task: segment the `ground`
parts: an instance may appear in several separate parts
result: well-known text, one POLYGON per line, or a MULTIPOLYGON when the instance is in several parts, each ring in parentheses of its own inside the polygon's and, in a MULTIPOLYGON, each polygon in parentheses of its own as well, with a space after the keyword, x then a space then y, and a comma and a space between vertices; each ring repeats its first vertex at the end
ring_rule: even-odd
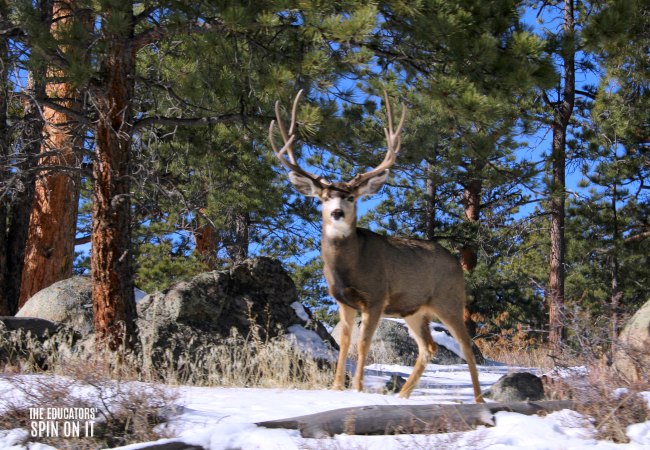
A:
MULTIPOLYGON (((601 449, 650 449, 650 421, 628 427, 627 433, 632 442, 625 445, 591 439, 592 430, 588 420, 575 412, 566 410, 539 417, 508 413, 496 413, 494 427, 481 427, 471 432, 430 435, 362 436, 340 435, 330 439, 304 439, 294 430, 274 430, 257 427, 254 422, 285 418, 350 406, 385 404, 391 405, 460 402, 473 402, 469 374, 464 365, 445 366, 429 365, 418 388, 410 399, 401 399, 394 395, 377 392, 392 374, 408 375, 410 367, 373 365, 367 367, 366 392, 246 388, 163 387, 173 391, 176 397, 167 422, 159 427, 160 432, 189 443, 199 444, 208 449, 270 449, 286 450, 297 449, 402 449, 406 448, 467 449, 601 449)), ((53 448, 37 444, 27 444, 29 430, 0 431, 0 449, 18 449, 43 450, 53 448)), ((481 386, 485 389, 504 374, 513 371, 527 369, 500 365, 479 366, 481 386)), ((0 396, 20 398, 20 394, 6 377, 0 376, 0 396)), ((22 375, 24 383, 37 382, 44 376, 22 375)), ((144 447, 148 444, 136 444, 122 448, 135 449, 144 447)), ((141 383, 134 383, 132 388, 140 390, 147 388, 141 383)), ((74 448, 74 438, 69 438, 70 448, 74 448)), ((650 403, 650 392, 646 397, 650 403)))

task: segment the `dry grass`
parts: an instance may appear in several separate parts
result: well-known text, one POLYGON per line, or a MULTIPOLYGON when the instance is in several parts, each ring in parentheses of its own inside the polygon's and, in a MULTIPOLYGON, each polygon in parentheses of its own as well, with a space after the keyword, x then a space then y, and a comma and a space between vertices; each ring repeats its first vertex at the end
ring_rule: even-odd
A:
POLYGON ((478 345, 484 357, 488 359, 504 363, 510 366, 537 368, 543 371, 551 370, 554 366, 554 362, 550 355, 550 351, 546 346, 542 346, 526 348, 521 348, 514 346, 502 346, 497 343, 482 343, 478 345))
POLYGON ((27 429, 31 433, 30 442, 38 442, 62 449, 86 449, 107 448, 167 437, 161 424, 167 420, 166 413, 177 398, 175 391, 167 387, 136 382, 123 382, 107 379, 96 363, 91 363, 85 368, 79 367, 75 378, 56 376, 30 376, 14 375, 3 378, 9 389, 0 397, 0 428, 10 429, 17 428, 27 429), (82 414, 78 421, 76 417, 64 419, 47 420, 47 414, 52 410, 78 411, 82 414), (79 435, 65 436, 66 427, 79 423, 79 435), (30 416, 30 409, 43 411, 43 420, 30 416), (40 433, 36 432, 39 425, 48 427, 40 433))
POLYGON ((333 374, 332 366, 303 353, 298 350, 292 337, 285 336, 267 340, 260 339, 260 335, 254 331, 247 337, 243 337, 233 330, 230 336, 216 344, 205 343, 193 346, 191 350, 183 350, 178 357, 173 357, 173 349, 168 349, 154 374, 149 374, 150 379, 158 379, 170 384, 186 384, 208 386, 290 388, 313 389, 325 388, 330 384, 333 374))
POLYGON ((262 340, 259 331, 255 329, 247 338, 233 332, 229 338, 192 346, 192 351, 183 351, 178 358, 170 351, 165 353, 156 370, 144 371, 141 356, 123 349, 118 352, 96 351, 93 340, 81 341, 71 333, 63 332, 44 342, 23 333, 0 330, 0 369, 6 374, 2 380, 9 384, 10 395, 0 395, 0 429, 22 428, 31 431, 32 421, 29 415, 30 408, 90 408, 98 412, 93 438, 35 437, 25 436, 32 442, 41 442, 59 448, 91 449, 111 447, 159 439, 166 433, 161 424, 167 421, 167 413, 174 410, 175 390, 170 385, 190 384, 207 386, 274 387, 313 389, 327 387, 333 376, 332 366, 300 353, 290 337, 262 340), (25 373, 36 374, 26 378, 25 373))
POLYGON ((650 391, 650 381, 646 380, 630 383, 620 377, 604 363, 597 363, 581 371, 577 371, 559 378, 550 376, 544 379, 546 394, 549 399, 573 400, 576 405, 576 411, 585 416, 588 427, 594 429, 594 439, 607 440, 623 443, 629 442, 626 432, 627 426, 650 420, 650 409, 647 401, 641 393, 650 391))
POLYGON ((215 339, 211 336, 202 337, 192 336, 193 342, 184 342, 182 348, 167 348, 156 361, 155 366, 144 370, 142 356, 124 349, 116 352, 104 352, 98 353, 93 340, 79 340, 71 330, 64 330, 43 343, 20 331, 8 332, 0 329, 0 369, 7 373, 36 373, 46 370, 50 373, 68 375, 74 367, 99 364, 96 370, 111 379, 153 382, 175 385, 226 386, 231 387, 280 387, 310 389, 326 388, 333 377, 333 365, 299 351, 293 336, 288 335, 270 339, 263 339, 261 330, 254 323, 248 336, 241 336, 234 328, 229 337, 222 339, 215 339))

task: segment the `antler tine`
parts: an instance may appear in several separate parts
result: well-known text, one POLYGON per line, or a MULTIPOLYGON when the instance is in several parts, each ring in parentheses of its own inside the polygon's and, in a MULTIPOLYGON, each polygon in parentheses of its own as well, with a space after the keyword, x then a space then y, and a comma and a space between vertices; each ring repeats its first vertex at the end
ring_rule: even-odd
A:
POLYGON ((291 120, 288 133, 286 128, 282 120, 280 112, 280 102, 276 100, 275 107, 276 119, 271 121, 269 128, 269 140, 276 156, 282 165, 289 170, 297 173, 311 179, 322 186, 325 186, 330 184, 327 180, 303 169, 297 164, 293 149, 293 144, 296 138, 295 132, 298 104, 304 90, 300 90, 297 94, 293 102, 291 116, 291 120), (273 136, 273 131, 276 121, 285 145, 279 151, 276 145, 273 136), (288 159, 283 155, 287 154, 288 159))
POLYGON ((401 132, 406 116, 406 106, 402 104, 402 114, 396 131, 393 127, 392 108, 386 91, 384 91, 384 96, 386 108, 388 126, 383 129, 387 140, 387 151, 383 160, 378 166, 363 174, 359 174, 354 177, 351 182, 353 184, 358 184, 369 179, 390 168, 395 162, 401 146, 401 132))
MULTIPOLYGON (((393 127, 392 112, 392 108, 389 99, 388 94, 386 90, 383 91, 384 95, 384 103, 386 106, 387 117, 388 125, 388 129, 392 132, 393 127)), ((386 128, 383 129, 386 130, 386 128)))

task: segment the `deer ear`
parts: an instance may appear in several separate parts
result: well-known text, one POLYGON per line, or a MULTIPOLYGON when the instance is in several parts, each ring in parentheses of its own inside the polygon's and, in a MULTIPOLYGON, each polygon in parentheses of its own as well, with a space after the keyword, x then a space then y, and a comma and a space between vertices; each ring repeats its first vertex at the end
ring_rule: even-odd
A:
POLYGON ((367 180, 361 184, 356 188, 356 193, 358 197, 366 195, 370 195, 374 194, 379 191, 384 184, 387 180, 389 175, 389 170, 387 169, 381 173, 367 180))
POLYGON ((311 179, 303 176, 291 170, 288 175, 290 181, 296 190, 300 193, 306 196, 311 197, 319 197, 322 192, 322 188, 311 179))

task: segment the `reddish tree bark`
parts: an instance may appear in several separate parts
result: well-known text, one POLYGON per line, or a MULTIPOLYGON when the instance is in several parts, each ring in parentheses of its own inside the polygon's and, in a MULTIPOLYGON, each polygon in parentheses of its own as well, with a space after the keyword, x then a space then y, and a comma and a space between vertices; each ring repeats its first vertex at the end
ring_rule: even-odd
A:
POLYGON ((575 49, 573 42, 575 21, 573 0, 564 1, 564 12, 563 25, 565 37, 565 45, 571 46, 562 50, 563 68, 563 88, 556 103, 549 102, 554 108, 554 117, 552 125, 551 178, 549 207, 550 219, 550 242, 549 281, 547 286, 546 297, 549 310, 549 342, 556 351, 560 348, 564 332, 562 313, 565 297, 565 208, 566 194, 565 190, 566 158, 566 144, 567 130, 573 111, 575 100, 575 49))
POLYGON ((5 210, 3 214, 6 222, 0 222, 6 229, 6 238, 4 246, 5 254, 5 263, 4 272, 0 274, 2 281, 0 285, 7 311, 12 315, 17 312, 20 289, 31 207, 34 194, 34 177, 30 174, 37 159, 35 155, 39 153, 43 122, 37 103, 45 97, 45 90, 41 75, 34 76, 30 75, 29 88, 30 96, 33 100, 24 103, 24 123, 19 137, 24 160, 18 163, 20 171, 23 175, 20 180, 21 187, 12 186, 8 187, 11 192, 10 201, 5 197, 4 204, 0 204, 5 210))
MULTIPOLYGON (((4 190, 0 204, 0 222, 3 258, 0 269, 0 301, 3 311, 9 314, 15 314, 18 308, 18 303, 26 240, 34 188, 33 168, 36 161, 35 155, 39 153, 43 122, 38 104, 45 96, 43 77, 44 73, 30 73, 28 75, 28 99, 23 104, 24 112, 18 138, 21 157, 16 163, 18 171, 12 174, 13 181, 4 177, 8 172, 3 173, 3 181, 9 183, 2 186, 4 190)), ((2 62, 1 72, 3 87, 3 123, 6 127, 6 107, 8 107, 8 96, 7 77, 12 75, 6 71, 11 67, 7 60, 2 62)), ((39 5, 41 16, 48 21, 53 7, 50 2, 43 2, 39 5)), ((2 36, 2 46, 3 58, 8 58, 8 36, 2 36)), ((0 19, 7 19, 7 5, 3 2, 0 6, 0 19)), ((10 152, 6 134, 3 138, 3 154, 10 152)))
MULTIPOLYGON (((465 215, 468 221, 473 224, 478 224, 480 217, 480 198, 483 185, 481 179, 475 179, 470 181, 464 186, 463 201, 465 215)), ((461 264, 465 271, 471 271, 476 267, 478 260, 477 252, 475 244, 469 243, 463 246, 460 250, 461 264)), ((482 170, 484 164, 477 168, 482 170)))
MULTIPOLYGON (((8 181, 9 171, 4 166, 0 165, 0 315, 7 316, 12 314, 10 306, 10 301, 7 296, 6 289, 7 282, 6 278, 7 268, 7 233, 8 199, 6 182, 8 181)), ((8 74, 5 68, 8 67, 8 40, 4 38, 0 40, 0 157, 3 160, 8 159, 9 153, 9 146, 7 141, 8 133, 7 113, 8 101, 8 74)), ((0 19, 4 18, 5 10, 4 5, 0 5, 0 19)))
POLYGON ((107 36, 106 41, 109 45, 101 62, 100 77, 101 83, 93 91, 94 103, 99 116, 95 129, 96 140, 95 161, 93 167, 93 190, 91 272, 93 283, 92 291, 94 320, 97 342, 114 350, 123 346, 132 347, 136 344, 137 331, 135 323, 136 312, 133 289, 130 214, 130 151, 133 117, 131 101, 133 97, 135 72, 134 21, 131 1, 115 1, 105 11, 105 21, 120 20, 122 27, 118 34, 107 36))
POLYGON ((219 241, 219 237, 216 229, 209 222, 197 218, 197 226, 193 233, 195 241, 195 251, 198 257, 207 265, 210 270, 214 270, 217 268, 216 259, 219 241))
MULTIPOLYGON (((72 275, 80 177, 74 170, 78 165, 78 160, 75 150, 79 132, 70 125, 71 119, 65 114, 43 105, 43 116, 45 123, 41 153, 46 154, 39 161, 40 166, 61 167, 61 170, 53 169, 41 174, 36 180, 25 253, 19 301, 19 308, 35 293, 62 279, 68 278, 72 275)), ((72 23, 73 0, 55 2, 51 32, 55 37, 65 31, 72 23)), ((50 82, 45 87, 47 97, 68 100, 58 103, 74 111, 76 93, 69 83, 59 82, 50 82)), ((48 75, 48 79, 60 79, 65 75, 59 70, 50 69, 48 75)))

